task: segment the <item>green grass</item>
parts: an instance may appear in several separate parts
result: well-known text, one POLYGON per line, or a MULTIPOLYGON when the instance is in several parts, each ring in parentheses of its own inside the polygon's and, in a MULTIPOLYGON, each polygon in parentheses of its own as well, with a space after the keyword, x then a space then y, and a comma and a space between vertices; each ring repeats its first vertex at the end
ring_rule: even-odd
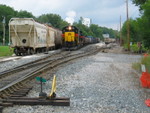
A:
POLYGON ((150 56, 146 56, 148 57, 143 57, 140 62, 136 63, 133 63, 132 66, 134 69, 140 72, 142 72, 141 69, 141 64, 145 65, 147 71, 150 73, 150 56))
POLYGON ((11 56, 13 53, 13 49, 11 48, 8 47, 10 46, 0 46, 0 57, 11 56))
POLYGON ((146 68, 146 69, 150 74, 150 56, 149 56, 142 58, 141 63, 142 64, 144 64, 146 68))
POLYGON ((138 63, 134 63, 132 64, 132 68, 139 72, 143 72, 141 70, 141 63, 139 61, 138 63))

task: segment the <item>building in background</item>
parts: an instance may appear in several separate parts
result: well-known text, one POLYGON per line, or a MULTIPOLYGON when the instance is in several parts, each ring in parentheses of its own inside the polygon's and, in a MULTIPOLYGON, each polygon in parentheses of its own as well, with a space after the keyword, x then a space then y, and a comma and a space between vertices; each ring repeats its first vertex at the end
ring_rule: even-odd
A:
POLYGON ((103 37, 106 38, 110 38, 109 34, 103 34, 103 37))
POLYGON ((80 18, 79 22, 86 26, 90 27, 91 23, 92 25, 92 20, 90 18, 86 18, 80 17, 80 18))
POLYGON ((105 44, 114 43, 116 42, 116 39, 114 38, 110 38, 110 35, 108 34, 103 34, 105 44))

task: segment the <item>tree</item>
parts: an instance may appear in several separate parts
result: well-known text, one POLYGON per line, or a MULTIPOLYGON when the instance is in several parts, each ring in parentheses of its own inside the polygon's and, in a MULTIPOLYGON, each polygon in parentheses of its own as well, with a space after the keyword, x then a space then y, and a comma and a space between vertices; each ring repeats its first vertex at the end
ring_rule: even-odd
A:
POLYGON ((73 25, 79 28, 82 32, 84 36, 95 36, 95 35, 91 30, 90 28, 80 23, 74 23, 73 25))
POLYGON ((91 36, 101 38, 99 39, 103 40, 103 36, 101 35, 105 34, 109 34, 110 36, 110 38, 116 38, 117 36, 117 32, 116 34, 117 31, 104 27, 101 27, 95 24, 91 24, 91 26, 89 27, 86 26, 79 22, 80 23, 75 22, 77 23, 72 24, 78 27, 79 29, 80 27, 80 29, 83 33, 83 35, 87 36, 91 36))
MULTIPOLYGON (((129 24, 130 28, 129 26, 130 36, 130 42, 136 43, 137 42, 141 42, 142 41, 140 33, 139 24, 137 20, 129 19, 129 24)), ((127 34, 127 20, 123 25, 121 32, 122 32, 124 42, 127 43, 128 43, 127 34)))
POLYGON ((17 12, 16 17, 23 18, 35 18, 35 16, 33 16, 33 14, 29 12, 21 10, 22 11, 17 12))
MULTIPOLYGON (((134 40, 132 41, 142 41, 145 47, 149 48, 150 50, 150 35, 149 37, 150 31, 150 27, 149 29, 150 21, 150 0, 132 0, 134 4, 138 5, 139 7, 140 5, 140 9, 141 17, 133 21, 133 20, 129 23, 132 25, 130 25, 131 27, 130 29, 131 35, 132 40, 134 35, 134 40)), ((124 25, 122 29, 122 32, 126 31, 125 30, 125 28, 123 28, 127 25, 124 25)))
POLYGON ((140 7, 140 11, 142 11, 142 5, 146 3, 148 0, 132 0, 132 1, 135 5, 140 7))
POLYGON ((145 47, 149 48, 150 50, 150 25, 149 27, 150 23, 150 0, 148 1, 143 5, 142 4, 143 14, 140 20, 139 19, 139 23, 140 27, 139 25, 141 32, 142 36, 145 47))
POLYGON ((64 27, 69 25, 69 23, 63 20, 61 20, 60 24, 60 28, 58 29, 62 29, 64 27))
POLYGON ((68 24, 61 19, 61 18, 62 17, 56 14, 44 14, 40 16, 36 19, 40 22, 43 23, 51 24, 50 25, 52 26, 56 28, 62 29, 61 28, 63 27, 60 25, 65 25, 68 24))
POLYGON ((109 34, 110 36, 110 38, 116 38, 116 37, 117 33, 116 35, 117 30, 116 32, 115 30, 104 27, 101 27, 102 31, 102 34, 109 34))
POLYGON ((139 6, 140 5, 142 5, 147 1, 149 0, 132 0, 133 3, 139 6))
POLYGON ((102 39, 103 38, 102 34, 102 30, 98 25, 92 24, 91 24, 90 28, 93 33, 95 36, 96 37, 98 37, 102 39))
POLYGON ((15 16, 17 12, 12 8, 8 6, 4 5, 0 5, 0 43, 4 42, 3 41, 3 23, 2 22, 5 16, 5 27, 6 31, 5 38, 6 36, 5 41, 6 42, 8 42, 8 33, 9 35, 8 30, 8 23, 10 19, 11 18, 15 16))

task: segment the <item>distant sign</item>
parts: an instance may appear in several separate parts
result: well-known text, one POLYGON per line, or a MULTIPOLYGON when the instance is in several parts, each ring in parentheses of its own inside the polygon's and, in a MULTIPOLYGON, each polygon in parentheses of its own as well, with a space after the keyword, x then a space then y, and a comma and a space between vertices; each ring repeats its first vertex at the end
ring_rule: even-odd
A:
POLYGON ((41 77, 36 77, 36 80, 42 82, 46 82, 46 79, 45 79, 41 77))
POLYGON ((146 72, 145 64, 144 66, 142 63, 141 68, 142 72, 146 72))

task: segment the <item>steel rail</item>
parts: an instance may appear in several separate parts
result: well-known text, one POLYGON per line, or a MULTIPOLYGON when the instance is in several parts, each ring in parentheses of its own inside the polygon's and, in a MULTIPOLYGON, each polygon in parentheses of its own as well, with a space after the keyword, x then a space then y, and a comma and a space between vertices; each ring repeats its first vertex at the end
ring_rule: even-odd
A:
POLYGON ((39 59, 36 60, 22 65, 20 66, 15 67, 11 69, 1 72, 0 73, 0 79, 11 73, 11 74, 16 72, 22 70, 29 68, 33 66, 38 65, 43 63, 42 60, 44 60, 48 59, 48 58, 58 54, 61 54, 62 51, 57 51, 59 52, 56 52, 43 58, 39 59))
POLYGON ((22 83, 30 78, 31 78, 38 74, 39 73, 43 72, 44 70, 51 69, 57 66, 70 61, 76 59, 80 58, 81 57, 88 56, 96 53, 100 51, 102 49, 97 49, 97 50, 90 52, 85 53, 81 53, 77 55, 68 55, 64 57, 62 57, 58 59, 56 59, 51 62, 49 62, 43 65, 29 73, 24 76, 23 76, 20 78, 14 81, 6 86, 2 88, 0 88, 0 94, 2 95, 3 92, 8 89, 12 87, 17 84, 22 83))

